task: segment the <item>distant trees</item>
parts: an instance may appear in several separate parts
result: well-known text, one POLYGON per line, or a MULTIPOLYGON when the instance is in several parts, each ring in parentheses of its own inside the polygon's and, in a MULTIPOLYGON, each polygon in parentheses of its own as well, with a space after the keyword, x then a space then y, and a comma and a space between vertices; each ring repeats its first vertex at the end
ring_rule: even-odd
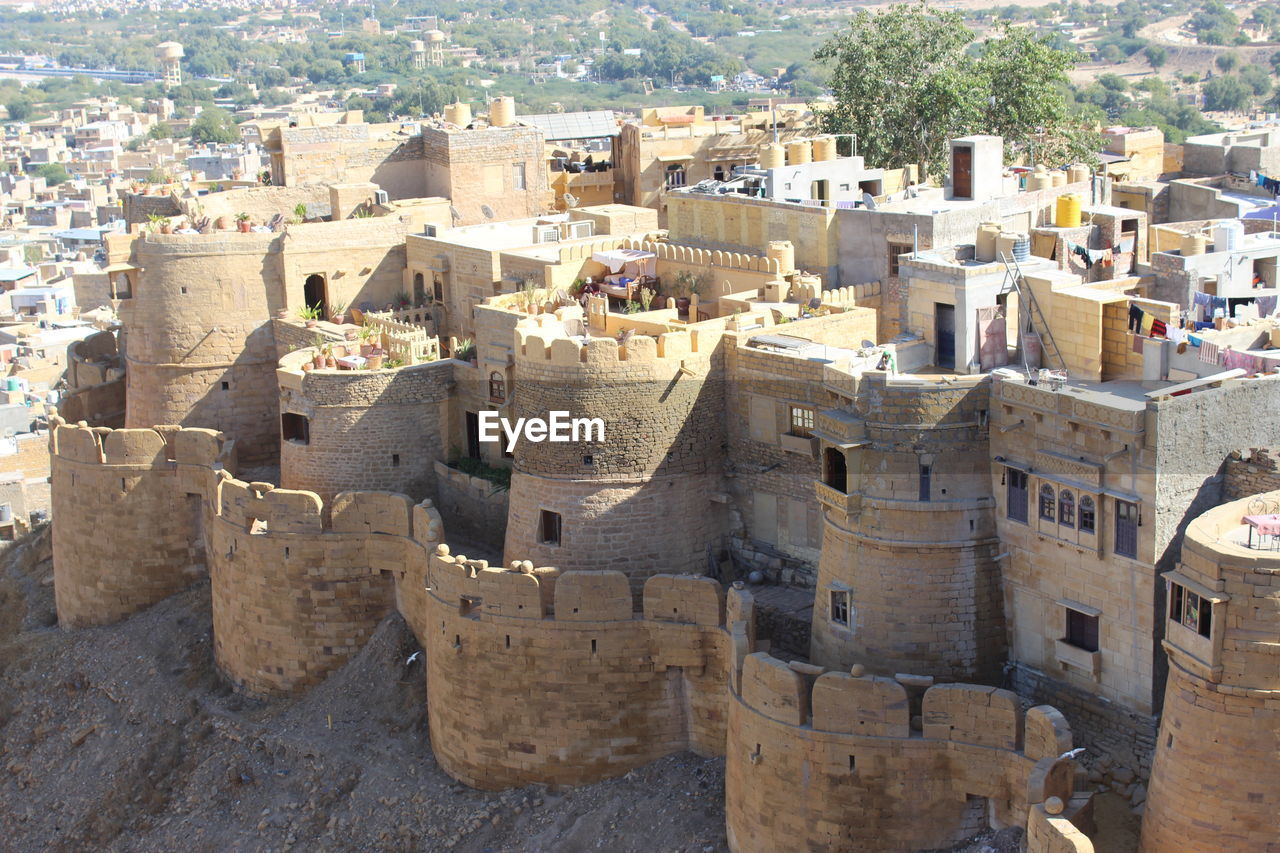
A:
POLYGON ((227 144, 241 141, 241 135, 231 115, 225 110, 215 107, 204 108, 191 124, 191 140, 198 144, 214 143, 227 144))
POLYGON ((1144 49, 1144 54, 1148 62, 1153 70, 1157 70, 1165 65, 1168 56, 1166 48, 1153 44, 1144 49))
POLYGON ((896 5, 878 14, 858 12, 847 29, 828 40, 814 55, 831 66, 836 105, 820 115, 825 132, 857 134, 860 152, 874 165, 890 168, 916 163, 924 173, 939 177, 945 173, 948 139, 976 131, 1004 136, 1008 156, 1035 144, 1038 156, 1056 162, 1093 158, 1094 142, 1071 115, 1066 97, 1066 70, 1076 63, 1075 55, 1054 49, 1049 42, 1025 29, 1002 25, 999 36, 974 46, 974 34, 957 14, 920 5, 896 5))
POLYGON ((70 180, 70 176, 65 167, 60 163, 47 163, 39 166, 32 170, 31 174, 37 177, 43 177, 49 186, 55 186, 70 180))
POLYGON ((1253 96, 1253 90, 1237 75, 1222 75, 1206 82, 1202 89, 1205 109, 1211 111, 1242 111, 1248 108, 1253 96))
POLYGON ((34 105, 31 101, 24 98, 19 98, 10 101, 5 105, 10 119, 14 121, 25 121, 29 119, 34 111, 34 105))

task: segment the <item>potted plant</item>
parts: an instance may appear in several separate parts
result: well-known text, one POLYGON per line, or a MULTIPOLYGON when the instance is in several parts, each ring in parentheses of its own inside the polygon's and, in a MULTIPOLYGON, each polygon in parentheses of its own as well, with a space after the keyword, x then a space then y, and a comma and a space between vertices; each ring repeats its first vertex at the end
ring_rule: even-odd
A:
POLYGON ((317 326, 321 313, 319 305, 313 306, 304 305, 299 310, 300 317, 304 320, 306 328, 314 328, 317 326))
POLYGON ((229 230, 231 226, 230 225, 231 220, 225 215, 221 215, 216 218, 214 223, 217 230, 229 230))
POLYGON ((293 210, 295 221, 301 223, 305 222, 307 217, 307 205, 304 203, 298 203, 293 210))
POLYGON ((315 369, 321 369, 326 366, 324 353, 322 348, 317 348, 312 359, 312 363, 315 369))
POLYGON ((411 307, 411 302, 408 293, 404 291, 401 291, 396 294, 395 303, 398 309, 403 310, 411 307))
POLYGON ((241 212, 236 215, 237 226, 240 233, 249 233, 251 228, 250 215, 246 212, 241 212))
POLYGON ((475 343, 471 338, 466 338, 459 341, 454 357, 456 359, 469 362, 474 366, 478 363, 475 343))
POLYGON ((366 365, 368 369, 373 370, 381 369, 384 356, 383 352, 380 348, 374 347, 370 351, 367 357, 366 365))
POLYGON ((326 344, 324 349, 325 359, 325 366, 331 369, 336 369, 337 363, 332 344, 326 344))
POLYGON ((364 357, 368 357, 373 349, 378 348, 373 339, 375 332, 374 326, 368 325, 363 325, 360 329, 358 335, 360 342, 360 355, 364 357))
POLYGON ((330 320, 337 325, 344 325, 346 318, 345 313, 346 303, 341 301, 337 301, 332 305, 330 320))
POLYGON ((170 233, 171 227, 168 218, 156 213, 148 214, 148 222, 147 227, 149 232, 154 233, 158 232, 163 233, 170 233))

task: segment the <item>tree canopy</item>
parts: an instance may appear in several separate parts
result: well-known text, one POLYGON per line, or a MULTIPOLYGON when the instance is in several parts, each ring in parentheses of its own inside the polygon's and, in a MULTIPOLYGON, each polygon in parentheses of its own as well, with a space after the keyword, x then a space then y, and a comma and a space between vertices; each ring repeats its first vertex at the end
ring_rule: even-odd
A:
POLYGON ((846 30, 827 41, 814 56, 831 65, 835 106, 821 115, 825 132, 856 134, 860 151, 872 165, 893 168, 916 163, 923 173, 939 178, 945 174, 949 139, 977 132, 1003 135, 1009 160, 1034 147, 1035 159, 1050 162, 1093 159, 1097 140, 1072 113, 1065 74, 1077 58, 1025 29, 1002 25, 995 36, 978 44, 959 13, 936 10, 923 3, 893 6, 877 15, 862 11, 855 15, 846 30))
POLYGON ((233 143, 241 141, 241 135, 231 115, 225 110, 218 108, 210 107, 203 110, 193 121, 190 128, 192 141, 199 144, 210 143, 233 143))

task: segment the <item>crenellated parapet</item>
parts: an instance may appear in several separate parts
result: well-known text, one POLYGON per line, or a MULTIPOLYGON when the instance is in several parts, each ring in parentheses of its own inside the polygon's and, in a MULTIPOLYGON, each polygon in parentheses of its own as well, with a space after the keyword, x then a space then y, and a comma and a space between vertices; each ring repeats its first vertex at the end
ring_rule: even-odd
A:
POLYGON ((387 612, 398 604, 415 632, 424 630, 419 619, 427 552, 443 539, 441 519, 429 500, 415 506, 407 496, 384 492, 346 492, 336 495, 327 511, 317 494, 223 477, 216 483, 215 512, 208 529, 213 611, 215 661, 220 671, 243 691, 259 695, 289 693, 314 685, 357 653, 387 612))
POLYGON ((391 606, 397 606, 421 637, 428 552, 444 539, 440 516, 429 500, 415 506, 407 496, 384 492, 344 492, 327 509, 317 494, 235 479, 235 444, 216 431, 170 427, 113 430, 66 424, 55 417, 50 439, 53 475, 55 591, 60 622, 69 627, 116 622, 184 588, 207 571, 211 579, 216 666, 241 690, 259 695, 286 693, 313 685, 356 653, 391 606))
POLYGON ((186 587, 206 570, 202 535, 204 477, 212 470, 235 470, 235 444, 213 430, 158 427, 151 429, 116 429, 68 424, 55 415, 50 420, 51 501, 56 527, 53 549, 56 600, 60 623, 67 627, 108 624, 128 616, 186 587))
POLYGON ((1075 792, 1075 763, 1064 755, 1071 747, 1071 731, 1060 713, 1044 705, 1022 712, 1016 694, 995 688, 965 684, 937 685, 920 693, 892 678, 831 671, 807 664, 787 663, 761 652, 734 659, 735 679, 729 697, 726 792, 730 846, 737 853, 786 849, 888 851, 946 847, 989 825, 1026 825, 1034 808, 1047 808, 1049 820, 1037 821, 1036 853, 1093 850, 1071 821, 1090 829, 1090 795, 1075 792))
POLYGON ((507 558, 523 557, 569 570, 600 569, 602 552, 638 581, 657 572, 701 572, 707 563, 705 550, 723 528, 712 496, 719 492, 725 443, 723 360, 720 349, 721 333, 693 329, 637 331, 621 342, 612 337, 570 336, 565 327, 575 322, 547 314, 521 321, 514 330, 514 412, 503 413, 506 418, 548 418, 553 411, 600 424, 603 434, 585 429, 566 442, 517 443, 506 539, 507 558), (620 539, 612 522, 621 512, 631 530, 649 532, 620 539), (545 512, 560 518, 558 537, 546 535, 545 512))
MULTIPOLYGON (((437 760, 450 775, 477 788, 495 789, 532 783, 581 784, 618 775, 662 756, 688 748, 709 755, 723 752, 725 716, 725 677, 734 634, 726 627, 726 600, 722 587, 710 578, 656 574, 636 597, 626 576, 617 571, 567 572, 520 563, 510 570, 452 555, 443 547, 430 560, 426 637, 431 737, 437 760)), ((735 589, 728 609, 739 622, 748 617, 750 606, 735 589)))

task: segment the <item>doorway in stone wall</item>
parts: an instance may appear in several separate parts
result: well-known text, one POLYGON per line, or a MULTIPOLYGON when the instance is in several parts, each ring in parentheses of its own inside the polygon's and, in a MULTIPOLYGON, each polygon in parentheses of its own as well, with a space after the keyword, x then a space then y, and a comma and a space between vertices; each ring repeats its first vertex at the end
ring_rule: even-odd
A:
POLYGON ((324 274, 315 273, 307 276, 304 283, 304 302, 309 307, 320 307, 320 317, 327 320, 329 315, 327 304, 327 284, 324 274))
POLYGON ((414 274, 413 283, 413 303, 415 307, 424 305, 426 301, 425 280, 424 275, 420 272, 414 274))

